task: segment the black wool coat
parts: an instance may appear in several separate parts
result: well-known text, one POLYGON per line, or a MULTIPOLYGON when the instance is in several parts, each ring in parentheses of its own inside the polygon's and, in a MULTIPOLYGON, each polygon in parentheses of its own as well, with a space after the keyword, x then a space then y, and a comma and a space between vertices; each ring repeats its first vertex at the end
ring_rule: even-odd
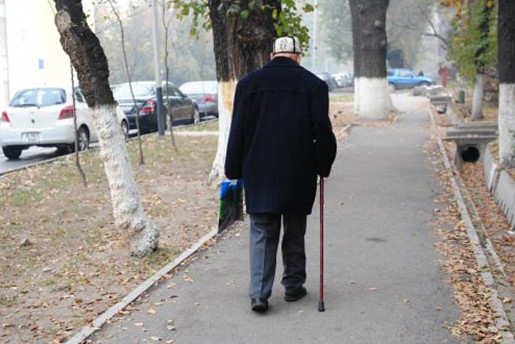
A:
POLYGON ((328 115, 329 100, 328 95, 328 88, 325 82, 287 57, 276 57, 262 68, 247 75, 238 82, 236 89, 233 114, 226 155, 225 174, 230 179, 243 179, 247 212, 251 214, 270 213, 306 215, 311 213, 316 194, 317 176, 328 177, 336 154, 336 141, 328 115))

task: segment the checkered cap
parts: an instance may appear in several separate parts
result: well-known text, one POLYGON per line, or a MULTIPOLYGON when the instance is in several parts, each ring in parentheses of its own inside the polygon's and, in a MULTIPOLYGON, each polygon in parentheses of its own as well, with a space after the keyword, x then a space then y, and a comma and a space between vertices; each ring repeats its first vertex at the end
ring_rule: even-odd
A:
POLYGON ((273 48, 273 52, 274 54, 279 53, 291 53, 300 54, 302 53, 302 49, 298 38, 296 37, 284 36, 286 37, 281 37, 277 38, 274 42, 273 48))

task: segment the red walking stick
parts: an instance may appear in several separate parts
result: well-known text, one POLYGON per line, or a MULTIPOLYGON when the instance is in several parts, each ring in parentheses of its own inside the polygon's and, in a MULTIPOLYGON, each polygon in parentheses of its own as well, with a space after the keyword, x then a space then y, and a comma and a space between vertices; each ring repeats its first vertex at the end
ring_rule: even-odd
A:
POLYGON ((323 228, 323 217, 324 195, 324 178, 320 177, 319 189, 320 195, 319 193, 320 203, 320 265, 319 288, 319 294, 318 311, 321 312, 325 311, 324 297, 323 292, 324 261, 323 228))

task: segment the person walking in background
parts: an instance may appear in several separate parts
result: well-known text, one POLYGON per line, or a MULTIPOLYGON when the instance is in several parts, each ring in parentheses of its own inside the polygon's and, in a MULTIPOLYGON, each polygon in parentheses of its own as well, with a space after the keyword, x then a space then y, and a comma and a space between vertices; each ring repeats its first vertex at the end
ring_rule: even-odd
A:
POLYGON ((446 63, 442 63, 438 71, 440 78, 442 86, 445 87, 447 86, 449 70, 445 64, 446 63))
POLYGON ((297 37, 280 37, 274 41, 270 62, 260 69, 247 75, 238 82, 235 93, 233 114, 226 155, 225 174, 230 179, 243 179, 247 212, 250 216, 250 278, 249 293, 252 311, 267 311, 274 281, 277 251, 282 223, 283 229, 282 247, 283 273, 281 282, 285 289, 284 300, 296 301, 308 294, 304 284, 306 280, 305 236, 307 216, 311 213, 316 194, 317 176, 328 177, 336 155, 336 141, 328 114, 329 104, 328 88, 325 82, 301 66, 301 46, 297 37))

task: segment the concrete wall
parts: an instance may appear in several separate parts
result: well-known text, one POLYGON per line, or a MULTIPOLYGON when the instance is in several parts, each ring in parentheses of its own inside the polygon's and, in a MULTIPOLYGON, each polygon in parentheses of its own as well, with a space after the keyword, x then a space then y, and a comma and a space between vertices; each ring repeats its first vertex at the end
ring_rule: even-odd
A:
POLYGON ((482 156, 483 168, 487 187, 506 216, 513 230, 515 227, 515 182, 511 176, 505 171, 500 171, 489 149, 487 148, 482 156))

